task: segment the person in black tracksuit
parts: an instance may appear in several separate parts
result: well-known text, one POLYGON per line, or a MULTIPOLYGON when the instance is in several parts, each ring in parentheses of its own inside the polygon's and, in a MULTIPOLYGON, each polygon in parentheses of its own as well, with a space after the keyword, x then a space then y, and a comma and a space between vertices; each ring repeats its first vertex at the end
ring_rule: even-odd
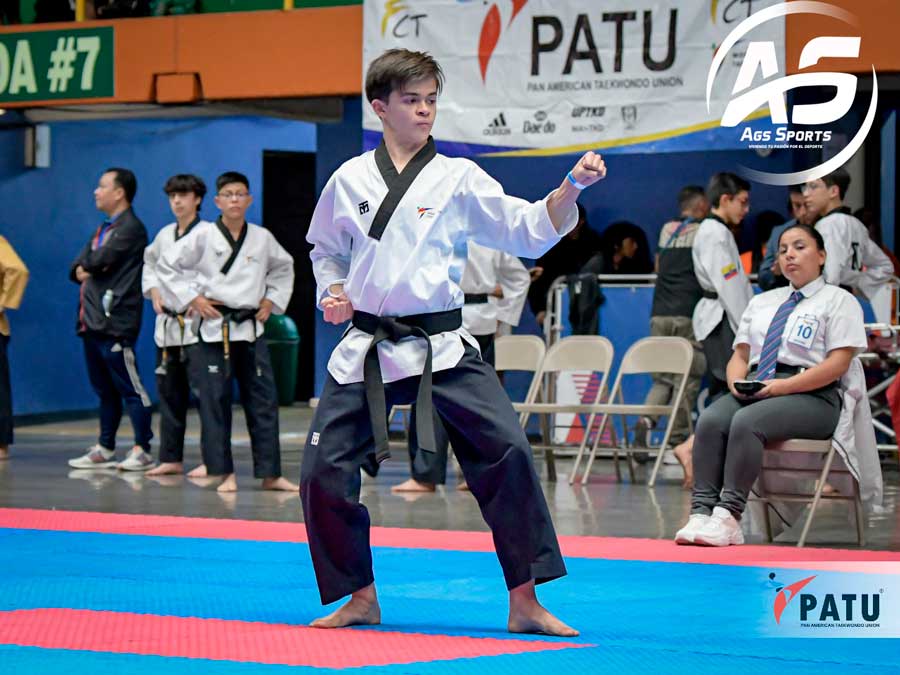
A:
POLYGON ((147 470, 154 464, 150 454, 151 426, 151 402, 140 380, 133 349, 140 330, 143 307, 141 280, 144 250, 148 242, 146 229, 131 207, 137 185, 133 173, 127 169, 111 168, 102 175, 94 194, 97 208, 107 216, 71 264, 70 279, 80 285, 77 331, 83 340, 87 369, 91 384, 100 399, 100 435, 97 443, 82 456, 69 461, 70 466, 80 469, 117 467, 123 470, 147 470), (117 463, 115 459, 115 438, 123 410, 123 400, 135 433, 134 446, 124 460, 117 463))

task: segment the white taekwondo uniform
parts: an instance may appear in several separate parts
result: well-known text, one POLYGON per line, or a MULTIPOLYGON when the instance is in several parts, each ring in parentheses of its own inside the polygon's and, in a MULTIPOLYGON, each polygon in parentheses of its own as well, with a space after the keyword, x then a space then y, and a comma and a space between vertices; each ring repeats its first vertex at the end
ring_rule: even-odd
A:
POLYGON ((445 426, 471 489, 491 530, 509 589, 532 578, 539 583, 566 574, 549 514, 532 462, 530 447, 514 411, 493 370, 478 357, 476 342, 460 322, 465 293, 460 286, 465 267, 468 240, 523 257, 538 258, 577 224, 577 210, 573 207, 557 233, 550 219, 545 199, 532 203, 505 194, 501 186, 472 161, 438 155, 431 139, 399 174, 384 145, 344 163, 328 181, 320 197, 308 233, 320 301, 328 296, 330 285, 341 284, 355 311, 353 323, 367 328, 351 327, 330 357, 325 385, 305 446, 301 476, 301 495, 310 547, 322 601, 327 604, 373 582, 367 511, 359 501, 360 467, 373 463, 373 449, 386 445, 385 406, 419 400, 420 419, 433 420, 423 407, 434 407, 445 426), (385 385, 369 379, 373 358, 385 385), (430 369, 426 367, 429 341, 434 353, 430 369), (373 343, 367 374, 364 382, 364 361, 373 343), (413 325, 420 337, 403 337, 413 325))
POLYGON ((731 353, 731 343, 741 317, 753 293, 749 281, 745 275, 736 243, 731 232, 721 219, 712 214, 701 222, 694 239, 692 254, 695 275, 704 293, 694 308, 692 322, 695 337, 702 343, 707 360, 708 373, 711 377, 710 394, 713 398, 727 390, 725 382, 725 369, 731 353))
MULTIPOLYGON (((828 213, 815 223, 815 229, 821 234, 825 244, 826 256, 824 275, 828 283, 845 286, 858 290, 867 300, 872 301, 877 293, 893 275, 893 265, 888 257, 870 237, 864 224, 853 216, 839 209, 828 213)), ((890 320, 885 317, 878 317, 879 321, 890 320)))
POLYGON ((192 329, 190 320, 174 310, 179 304, 172 291, 159 279, 157 269, 159 260, 164 252, 169 252, 181 245, 204 222, 197 216, 185 229, 183 233, 179 235, 177 223, 171 223, 162 228, 144 252, 144 263, 142 271, 142 290, 145 297, 151 299, 151 289, 157 289, 166 312, 156 315, 154 337, 157 348, 157 362, 156 366, 157 388, 160 399, 160 447, 159 458, 162 463, 182 462, 187 413, 190 400, 190 393, 186 357, 183 347, 196 343, 198 338, 192 329))
POLYGON ((459 285, 466 295, 467 301, 462 310, 463 327, 474 336, 495 335, 499 321, 515 326, 518 325, 530 283, 530 274, 518 257, 479 245, 471 240, 468 244, 467 262, 459 285), (468 303, 470 296, 489 295, 485 302, 468 303), (498 284, 502 288, 503 298, 497 298, 491 295, 498 284))
POLYGON ((201 450, 210 476, 234 473, 231 448, 232 374, 240 387, 242 404, 247 418, 254 464, 254 477, 271 478, 281 476, 277 394, 265 340, 256 340, 262 335, 263 324, 254 318, 262 300, 269 299, 273 304, 273 314, 285 312, 293 290, 293 260, 270 232, 254 224, 245 223, 236 241, 219 218, 215 223, 203 223, 177 247, 165 251, 159 261, 157 275, 176 297, 176 311, 184 311, 193 299, 201 295, 220 304, 217 309, 228 318, 204 319, 195 314, 191 323, 200 340, 187 348, 190 380, 198 400, 201 419, 201 450))

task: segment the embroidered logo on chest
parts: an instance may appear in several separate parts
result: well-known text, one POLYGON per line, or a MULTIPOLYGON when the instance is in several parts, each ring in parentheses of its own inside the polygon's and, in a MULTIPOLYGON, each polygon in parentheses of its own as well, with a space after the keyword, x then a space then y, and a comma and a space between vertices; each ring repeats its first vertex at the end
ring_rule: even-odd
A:
POLYGON ((363 201, 358 204, 359 214, 363 215, 369 212, 369 206, 368 201, 363 201))
POLYGON ((417 207, 418 220, 422 220, 424 218, 433 218, 438 214, 432 207, 417 207))

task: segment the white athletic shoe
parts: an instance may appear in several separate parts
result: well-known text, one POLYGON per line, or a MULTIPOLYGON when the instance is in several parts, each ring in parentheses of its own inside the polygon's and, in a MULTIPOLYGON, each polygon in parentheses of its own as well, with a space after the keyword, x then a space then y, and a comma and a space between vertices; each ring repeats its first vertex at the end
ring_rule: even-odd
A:
POLYGON ((109 450, 97 444, 89 448, 85 454, 68 461, 69 466, 78 469, 102 469, 116 466, 115 453, 113 450, 109 450))
POLYGON ((138 471, 142 472, 153 468, 154 462, 151 455, 139 447, 134 447, 123 461, 118 463, 116 466, 120 471, 138 471))
POLYGON ((711 516, 707 523, 694 534, 694 544, 719 547, 733 545, 740 545, 744 543, 744 538, 740 523, 733 516, 728 510, 721 507, 715 507, 711 516))
POLYGON ((681 528, 675 535, 675 542, 682 545, 695 543, 694 538, 696 534, 710 519, 709 515, 697 513, 691 515, 686 525, 681 528))

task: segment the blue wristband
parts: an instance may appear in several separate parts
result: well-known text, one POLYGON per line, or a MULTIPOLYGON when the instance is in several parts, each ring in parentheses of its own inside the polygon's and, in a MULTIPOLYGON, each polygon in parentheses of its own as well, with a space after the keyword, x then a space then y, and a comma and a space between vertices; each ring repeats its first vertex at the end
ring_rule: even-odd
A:
POLYGON ((576 180, 571 171, 569 171, 566 176, 570 183, 576 187, 579 191, 586 189, 588 186, 581 183, 576 180))

